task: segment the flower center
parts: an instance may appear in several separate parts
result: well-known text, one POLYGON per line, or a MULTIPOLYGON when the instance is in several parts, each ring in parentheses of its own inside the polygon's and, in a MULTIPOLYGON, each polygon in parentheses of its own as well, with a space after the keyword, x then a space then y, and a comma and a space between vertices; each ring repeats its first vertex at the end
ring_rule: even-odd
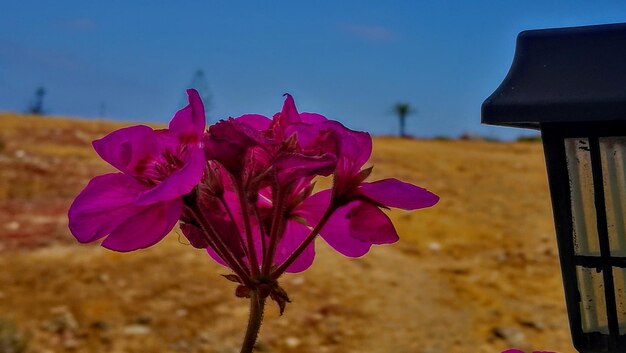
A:
POLYGON ((186 154, 186 149, 184 146, 176 153, 166 149, 160 157, 146 163, 146 169, 142 171, 142 176, 137 179, 149 185, 153 186, 158 184, 180 169, 184 166, 184 157, 186 154))

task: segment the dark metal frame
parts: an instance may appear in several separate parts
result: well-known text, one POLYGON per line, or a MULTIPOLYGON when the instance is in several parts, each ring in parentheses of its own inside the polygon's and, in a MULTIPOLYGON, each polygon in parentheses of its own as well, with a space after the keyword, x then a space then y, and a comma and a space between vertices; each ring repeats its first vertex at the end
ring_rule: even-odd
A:
POLYGON ((626 136, 626 121, 613 121, 611 122, 576 123, 541 123, 541 129, 556 231, 567 309, 574 346, 582 353, 607 353, 626 352, 626 335, 619 335, 618 318, 613 279, 613 267, 626 268, 626 257, 613 257, 610 252, 604 195, 604 189, 599 141, 599 137, 626 136), (571 198, 565 148, 565 138, 588 138, 590 151, 597 225, 600 249, 600 257, 576 255, 573 240, 573 220, 571 208, 571 198), (609 335, 598 332, 586 333, 582 332, 582 326, 580 306, 581 297, 579 292, 576 271, 577 265, 602 271, 603 277, 609 335))

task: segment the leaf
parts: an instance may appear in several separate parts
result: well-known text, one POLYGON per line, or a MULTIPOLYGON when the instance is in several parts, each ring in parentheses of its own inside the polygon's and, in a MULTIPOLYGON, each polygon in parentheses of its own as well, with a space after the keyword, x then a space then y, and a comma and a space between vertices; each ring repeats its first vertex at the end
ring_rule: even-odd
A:
POLYGON ((273 289, 270 293, 270 298, 276 302, 279 308, 280 315, 282 316, 284 312, 287 303, 291 303, 291 301, 286 292, 286 291, 276 284, 273 289))
POLYGON ((250 289, 247 287, 243 285, 239 285, 236 289, 235 294, 237 297, 242 298, 250 298, 250 289))
POLYGON ((232 282, 241 284, 242 282, 238 276, 234 274, 226 274, 221 276, 232 282))

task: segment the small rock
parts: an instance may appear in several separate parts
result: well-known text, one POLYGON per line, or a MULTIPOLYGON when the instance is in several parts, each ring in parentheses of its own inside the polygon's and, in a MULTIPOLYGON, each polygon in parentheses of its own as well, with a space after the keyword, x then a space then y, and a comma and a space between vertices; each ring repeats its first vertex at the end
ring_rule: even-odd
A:
POLYGON ((80 130, 76 130, 74 133, 74 136, 80 141, 84 143, 90 143, 92 139, 88 134, 80 130))
POLYGON ((188 315, 188 310, 187 310, 183 308, 180 308, 175 311, 176 316, 180 317, 184 317, 188 315))
POLYGON ((53 315, 53 318, 46 323, 45 326, 49 331, 54 332, 60 333, 67 332, 73 332, 78 330, 78 324, 74 316, 70 310, 65 306, 59 306, 51 309, 50 311, 53 315))
POLYGON ((291 280, 291 284, 294 285, 298 286, 304 284, 305 280, 304 277, 300 276, 297 276, 291 280))
POLYGON ((286 346, 290 348, 294 348, 298 347, 301 343, 301 342, 298 338, 291 336, 293 337, 288 337, 285 341, 286 346))
POLYGON ((524 318, 516 320, 522 326, 537 330, 538 331, 543 331, 546 327, 544 323, 540 321, 526 318, 524 318))
POLYGON ((184 340, 180 340, 176 342, 172 344, 171 343, 171 348, 175 350, 185 351, 189 351, 189 350, 191 347, 190 343, 188 341, 184 340))
POLYGON ((99 339, 102 344, 108 345, 112 343, 113 341, 112 337, 108 334, 103 334, 105 333, 101 334, 100 333, 99 339))
POLYGON ((109 281, 110 280, 110 276, 106 273, 101 273, 98 278, 100 282, 105 283, 109 281))
POLYGON ((198 338, 201 343, 211 343, 213 340, 212 336, 210 333, 206 332, 203 332, 198 335, 198 338))
POLYGON ((326 336, 329 343, 333 344, 337 344, 341 343, 342 339, 342 336, 338 333, 332 333, 326 336))
POLYGON ((441 250, 441 244, 437 242, 430 242, 428 245, 428 249, 432 251, 437 251, 441 250))
POLYGON ((95 320, 97 321, 93 321, 90 325, 93 329, 101 330, 105 330, 108 329, 108 324, 106 321, 102 320, 95 320))
POLYGON ((501 339, 507 342, 508 346, 516 346, 520 347, 526 345, 526 339, 525 335, 519 328, 511 326, 497 326, 492 329, 491 333, 494 338, 501 339))
POLYGON ((20 159, 25 157, 26 156, 26 152, 23 150, 19 149, 14 152, 14 154, 16 158, 20 158, 20 159))
POLYGON ((145 314, 141 314, 143 315, 139 315, 136 319, 135 322, 140 325, 149 325, 152 323, 153 319, 151 316, 145 314))
POLYGON ((509 257, 506 251, 502 251, 497 253, 496 258, 497 261, 502 263, 505 262, 509 259, 509 257))
POLYGON ((16 221, 12 221, 7 223, 4 225, 4 228, 10 231, 15 231, 19 230, 20 226, 20 223, 16 221))
POLYGON ((72 350, 77 349, 80 344, 80 343, 77 339, 73 338, 69 338, 64 340, 63 345, 66 350, 72 350))
POLYGON ((223 305, 219 305, 214 308, 214 311, 219 314, 229 314, 231 310, 230 310, 228 306, 221 304, 223 305))
POLYGON ((139 325, 135 324, 136 325, 131 325, 124 327, 123 332, 124 335, 131 336, 147 335, 151 333, 151 329, 148 327, 143 325, 139 325))

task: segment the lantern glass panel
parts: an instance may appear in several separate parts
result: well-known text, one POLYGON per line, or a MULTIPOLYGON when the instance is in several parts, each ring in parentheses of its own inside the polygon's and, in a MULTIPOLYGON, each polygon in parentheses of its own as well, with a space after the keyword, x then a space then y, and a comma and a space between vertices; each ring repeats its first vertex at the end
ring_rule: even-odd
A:
POLYGON ((565 147, 571 196, 571 205, 573 224, 573 230, 574 248, 576 255, 585 255, 600 256, 600 249, 597 228, 595 207, 594 204, 594 195, 593 180, 591 168, 591 157, 589 151, 589 141, 585 138, 565 138, 565 147))
POLYGON ((611 251, 612 256, 626 257, 626 217, 624 217, 626 210, 626 137, 608 137, 599 139, 602 162, 602 168, 605 198, 607 226, 611 251))
POLYGON ((615 295, 617 314, 619 326, 619 331, 620 335, 626 334, 626 270, 618 267, 614 267, 613 270, 614 285, 615 295))
POLYGON ((597 271, 593 268, 587 268, 578 266, 577 271, 578 287, 580 295, 580 306, 583 332, 598 332, 608 334, 608 325, 606 309, 606 303, 604 293, 604 285, 602 271, 597 271))

